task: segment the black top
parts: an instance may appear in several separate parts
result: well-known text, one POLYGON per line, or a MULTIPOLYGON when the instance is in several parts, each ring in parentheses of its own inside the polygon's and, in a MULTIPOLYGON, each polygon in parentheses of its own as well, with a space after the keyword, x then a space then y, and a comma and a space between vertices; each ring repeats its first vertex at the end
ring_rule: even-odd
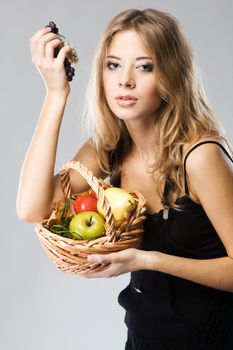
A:
MULTIPOLYGON (((144 336, 155 339, 176 339, 180 340, 191 339, 195 349, 201 349, 201 343, 197 343, 202 338, 222 336, 227 332, 233 321, 232 317, 233 305, 232 293, 226 292, 211 288, 180 278, 168 274, 147 270, 142 270, 131 273, 130 284, 119 294, 119 303, 126 311, 125 321, 129 329, 144 336)), ((163 210, 153 214, 148 214, 144 226, 143 245, 142 250, 158 251, 177 256, 198 259, 209 259, 227 256, 226 251, 219 237, 202 206, 191 200, 188 189, 185 168, 188 155, 197 147, 204 143, 217 143, 232 161, 231 157, 222 145, 215 141, 204 141, 194 146, 187 154, 184 161, 185 177, 185 187, 186 195, 178 199, 178 203, 184 204, 184 210, 180 211, 170 208, 168 218, 163 219, 163 210)))

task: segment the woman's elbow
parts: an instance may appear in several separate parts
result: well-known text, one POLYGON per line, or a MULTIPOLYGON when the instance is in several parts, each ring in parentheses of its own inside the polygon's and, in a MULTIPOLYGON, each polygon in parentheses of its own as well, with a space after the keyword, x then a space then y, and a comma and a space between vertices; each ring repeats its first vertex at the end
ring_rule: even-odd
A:
POLYGON ((22 206, 18 203, 16 205, 16 210, 19 220, 30 223, 34 223, 39 222, 49 217, 51 213, 52 212, 47 211, 45 212, 32 210, 31 208, 29 209, 22 206))

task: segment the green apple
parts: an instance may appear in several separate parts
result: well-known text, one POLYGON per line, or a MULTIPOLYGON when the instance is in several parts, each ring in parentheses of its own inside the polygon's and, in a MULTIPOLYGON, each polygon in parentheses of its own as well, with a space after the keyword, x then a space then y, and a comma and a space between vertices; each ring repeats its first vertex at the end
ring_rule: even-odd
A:
POLYGON ((91 240, 98 238, 104 235, 105 233, 105 220, 102 215, 96 212, 92 211, 86 211, 78 214, 74 216, 70 222, 69 226, 69 230, 72 234, 74 239, 78 239, 91 240))
MULTIPOLYGON (((130 193, 129 193, 125 190, 121 188, 115 187, 112 187, 105 189, 105 194, 111 208, 113 216, 118 223, 120 223, 127 219, 129 215, 136 207, 136 202, 130 193)), ((102 215, 104 215, 103 209, 101 206, 100 202, 98 200, 97 204, 97 208, 98 212, 102 215)))

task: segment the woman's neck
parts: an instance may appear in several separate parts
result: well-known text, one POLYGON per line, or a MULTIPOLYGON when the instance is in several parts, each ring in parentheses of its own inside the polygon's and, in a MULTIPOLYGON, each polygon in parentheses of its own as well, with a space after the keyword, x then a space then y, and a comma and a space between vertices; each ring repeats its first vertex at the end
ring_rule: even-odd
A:
POLYGON ((126 121, 125 124, 128 131, 132 140, 132 153, 148 164, 155 162, 155 151, 158 146, 157 142, 158 140, 157 133, 157 129, 154 120, 146 123, 141 121, 135 121, 134 119, 133 123, 126 121))

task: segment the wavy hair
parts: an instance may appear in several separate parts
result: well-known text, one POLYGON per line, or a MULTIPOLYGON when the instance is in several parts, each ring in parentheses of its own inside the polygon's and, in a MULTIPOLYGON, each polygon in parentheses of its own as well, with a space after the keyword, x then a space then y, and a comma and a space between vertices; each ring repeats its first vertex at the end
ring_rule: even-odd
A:
POLYGON ((103 84, 103 70, 105 57, 113 36, 122 31, 133 30, 139 35, 146 48, 151 52, 156 68, 157 89, 162 99, 157 124, 159 132, 157 143, 159 147, 156 151, 156 162, 150 170, 158 179, 158 188, 162 188, 165 182, 170 185, 165 199, 166 205, 179 209, 176 201, 182 193, 184 177, 182 145, 190 144, 203 137, 221 138, 221 126, 208 104, 199 76, 194 55, 177 19, 167 13, 152 9, 141 10, 137 9, 129 9, 117 15, 107 26, 98 45, 94 59, 92 73, 87 92, 83 122, 95 147, 100 165, 104 171, 108 172, 108 162, 106 162, 106 151, 114 155, 114 164, 111 175, 117 174, 120 166, 124 159, 129 153, 131 149, 131 139, 123 121, 116 117, 110 109, 105 98, 103 84))

